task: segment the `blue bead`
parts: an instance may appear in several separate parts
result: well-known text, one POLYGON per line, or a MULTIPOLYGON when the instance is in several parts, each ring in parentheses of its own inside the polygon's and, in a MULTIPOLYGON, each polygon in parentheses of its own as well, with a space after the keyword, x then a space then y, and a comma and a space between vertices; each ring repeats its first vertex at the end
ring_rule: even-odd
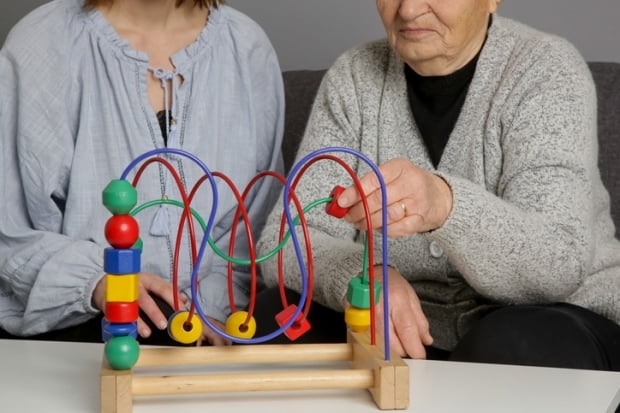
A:
POLYGON ((137 322, 127 323, 112 323, 107 320, 103 318, 101 323, 102 331, 102 341, 105 342, 109 341, 112 337, 130 336, 136 339, 138 335, 137 328, 137 322))
POLYGON ((109 274, 114 274, 118 275, 123 274, 132 274, 139 273, 141 268, 141 250, 133 248, 127 249, 106 248, 104 251, 104 271, 109 274))

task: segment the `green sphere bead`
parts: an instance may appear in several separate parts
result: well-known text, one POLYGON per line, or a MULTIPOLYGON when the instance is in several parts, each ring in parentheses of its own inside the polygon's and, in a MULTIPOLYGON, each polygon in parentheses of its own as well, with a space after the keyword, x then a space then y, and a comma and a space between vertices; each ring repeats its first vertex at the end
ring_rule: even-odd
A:
POLYGON ((102 201, 104 206, 114 215, 124 215, 129 213, 137 203, 137 190, 131 185, 130 181, 117 179, 111 181, 104 189, 102 193, 102 201))
MULTIPOLYGON (((369 283, 364 281, 361 277, 355 277, 350 280, 348 284, 347 295, 347 301, 353 306, 362 309, 366 309, 370 308, 370 287, 369 283)), ((381 287, 379 283, 375 281, 374 285, 375 289, 375 296, 374 303, 378 303, 380 297, 381 287)))
POLYGON ((117 336, 119 337, 114 337, 107 341, 104 350, 105 357, 109 365, 115 370, 127 370, 132 368, 138 360, 140 351, 139 345, 133 337, 129 336, 117 336))

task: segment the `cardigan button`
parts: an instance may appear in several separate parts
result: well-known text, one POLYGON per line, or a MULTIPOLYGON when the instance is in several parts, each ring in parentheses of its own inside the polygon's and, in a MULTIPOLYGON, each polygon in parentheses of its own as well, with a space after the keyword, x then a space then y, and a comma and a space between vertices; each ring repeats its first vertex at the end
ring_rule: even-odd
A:
POLYGON ((443 250, 436 241, 432 241, 429 246, 429 250, 430 254, 433 258, 439 258, 443 256, 443 250))

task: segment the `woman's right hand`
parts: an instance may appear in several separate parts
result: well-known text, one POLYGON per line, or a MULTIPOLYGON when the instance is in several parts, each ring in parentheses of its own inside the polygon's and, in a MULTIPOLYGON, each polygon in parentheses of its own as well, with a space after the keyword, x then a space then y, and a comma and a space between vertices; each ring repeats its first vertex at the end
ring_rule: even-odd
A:
MULTIPOLYGON (((171 283, 154 274, 142 272, 138 274, 140 278, 139 285, 139 293, 138 304, 143 313, 150 319, 155 326, 162 330, 167 329, 167 319, 151 295, 155 295, 160 297, 174 309, 173 288, 171 283)), ((93 306, 102 311, 105 309, 105 277, 102 277, 95 288, 93 295, 93 306)), ((145 338, 150 336, 152 332, 146 322, 140 318, 138 320, 138 334, 145 338)), ((185 308, 185 303, 188 298, 179 293, 182 308, 185 308)))

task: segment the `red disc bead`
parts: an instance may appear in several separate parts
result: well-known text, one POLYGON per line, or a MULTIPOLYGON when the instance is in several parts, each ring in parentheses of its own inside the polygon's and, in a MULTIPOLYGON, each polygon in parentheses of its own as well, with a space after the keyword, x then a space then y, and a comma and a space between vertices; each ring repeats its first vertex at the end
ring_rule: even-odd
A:
POLYGON ((137 301, 132 302, 106 302, 104 311, 105 319, 112 323, 131 323, 137 321, 139 317, 139 305, 137 301))
POLYGON ((105 226, 105 236, 108 242, 115 248, 124 249, 132 247, 139 238, 139 226, 135 218, 130 215, 113 215, 107 222, 105 226))

